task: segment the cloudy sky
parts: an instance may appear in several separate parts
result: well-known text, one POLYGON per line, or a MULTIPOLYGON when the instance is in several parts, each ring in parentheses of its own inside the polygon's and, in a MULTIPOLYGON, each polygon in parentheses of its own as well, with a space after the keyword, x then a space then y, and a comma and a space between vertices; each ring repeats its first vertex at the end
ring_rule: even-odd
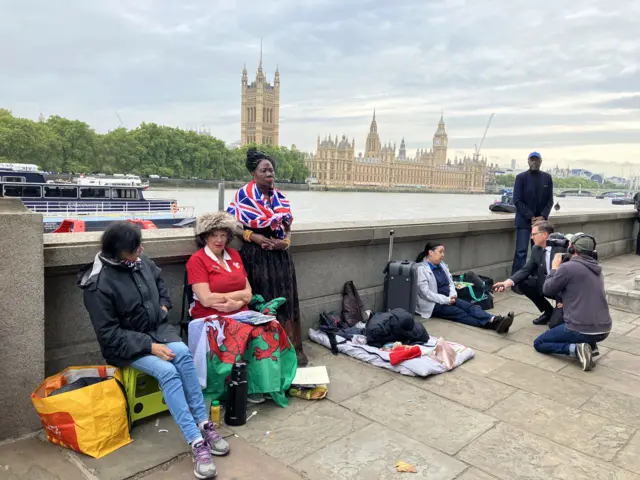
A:
POLYGON ((540 150, 547 165, 584 166, 616 173, 640 172, 640 36, 636 34, 640 0, 617 0, 606 5, 603 0, 395 0, 270 0, 266 1, 200 0, 0 0, 0 105, 25 118, 56 114, 81 119, 102 132, 119 126, 118 113, 128 129, 145 120, 190 129, 204 125, 217 137, 232 143, 240 138, 240 85, 243 63, 253 77, 257 68, 262 36, 264 69, 270 80, 278 64, 281 75, 281 144, 314 150, 317 134, 345 134, 356 139, 356 150, 362 150, 374 107, 382 140, 399 143, 404 135, 409 151, 430 146, 440 113, 444 111, 450 142, 449 157, 470 153, 481 138, 490 114, 496 113, 482 150, 491 160, 506 165, 514 157, 523 165, 528 151, 540 150))

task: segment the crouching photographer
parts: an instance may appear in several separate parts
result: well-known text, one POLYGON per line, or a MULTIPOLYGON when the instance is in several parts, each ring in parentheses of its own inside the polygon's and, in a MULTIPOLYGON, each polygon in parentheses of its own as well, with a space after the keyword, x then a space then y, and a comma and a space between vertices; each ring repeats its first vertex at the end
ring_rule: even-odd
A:
POLYGON ((543 286, 545 296, 553 297, 561 296, 563 304, 563 323, 547 331, 534 340, 534 348, 541 353, 569 355, 578 359, 585 372, 595 367, 592 357, 598 355, 597 343, 606 339, 610 332, 612 324, 605 293, 604 281, 600 267, 597 261, 596 241, 594 237, 581 233, 568 237, 570 242, 567 254, 556 254, 553 259, 551 270, 547 276, 543 286))

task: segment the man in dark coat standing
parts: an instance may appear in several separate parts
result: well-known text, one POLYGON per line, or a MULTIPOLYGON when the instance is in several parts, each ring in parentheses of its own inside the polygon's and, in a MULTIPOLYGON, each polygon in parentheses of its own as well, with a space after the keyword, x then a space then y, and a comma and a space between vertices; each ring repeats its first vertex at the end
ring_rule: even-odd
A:
POLYGON ((548 220, 553 203, 553 183, 551 175, 540 170, 542 159, 538 152, 532 152, 528 158, 529 170, 516 175, 513 198, 516 209, 515 221, 516 229, 516 245, 512 270, 512 275, 524 267, 531 239, 532 224, 540 220, 548 220))

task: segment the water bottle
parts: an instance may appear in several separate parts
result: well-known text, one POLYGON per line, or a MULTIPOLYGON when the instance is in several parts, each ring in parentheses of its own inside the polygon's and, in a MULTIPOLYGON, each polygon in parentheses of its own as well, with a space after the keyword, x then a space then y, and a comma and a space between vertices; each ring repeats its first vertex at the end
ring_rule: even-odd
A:
POLYGON ((230 426, 240 426, 246 424, 246 413, 248 389, 247 376, 247 364, 243 361, 236 361, 233 366, 231 372, 227 395, 227 404, 225 412, 225 423, 230 426))

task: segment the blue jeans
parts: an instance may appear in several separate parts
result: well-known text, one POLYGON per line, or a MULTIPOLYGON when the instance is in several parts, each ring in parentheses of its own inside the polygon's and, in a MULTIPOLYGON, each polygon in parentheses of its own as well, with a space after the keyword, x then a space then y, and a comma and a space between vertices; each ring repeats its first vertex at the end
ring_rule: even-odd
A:
POLYGON ((528 251, 531 241, 531 227, 526 228, 516 227, 516 244, 514 258, 512 266, 512 275, 523 267, 526 263, 528 251))
POLYGON ((201 437, 202 435, 197 425, 201 422, 208 420, 202 392, 197 375, 193 358, 187 346, 181 342, 173 342, 166 345, 176 356, 172 361, 165 361, 154 355, 147 355, 134 361, 131 366, 157 379, 170 412, 189 444, 201 437))
POLYGON ((607 333, 595 335, 589 335, 570 330, 567 327, 564 323, 554 328, 548 330, 535 339, 533 346, 537 352, 549 354, 562 354, 576 357, 575 352, 576 344, 585 343, 589 344, 593 350, 596 346, 597 342, 600 342, 607 338, 609 334, 607 333))
POLYGON ((473 305, 466 301, 456 298, 455 305, 449 305, 435 304, 432 315, 444 319, 468 325, 485 328, 493 316, 475 305, 473 305))

